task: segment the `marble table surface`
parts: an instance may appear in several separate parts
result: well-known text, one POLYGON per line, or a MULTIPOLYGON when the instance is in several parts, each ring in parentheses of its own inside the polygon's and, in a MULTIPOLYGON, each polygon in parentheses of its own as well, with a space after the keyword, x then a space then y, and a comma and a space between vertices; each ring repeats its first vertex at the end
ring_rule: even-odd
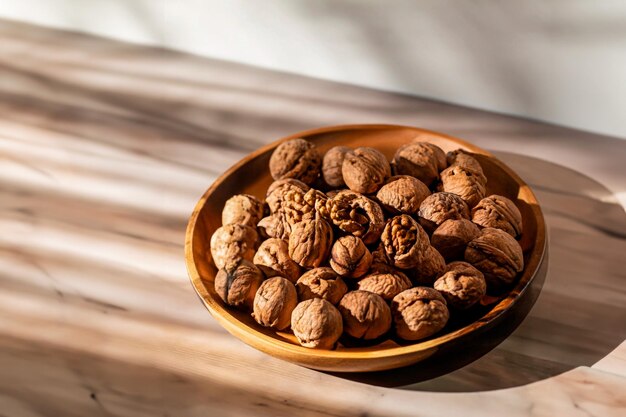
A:
POLYGON ((475 416, 626 416, 626 226, 626 141, 619 139, 413 97, 345 85, 7 21, 0 21, 0 416, 351 416, 475 416), (325 374, 277 360, 248 347, 224 331, 198 301, 187 278, 183 258, 185 223, 197 199, 216 177, 251 150, 288 134, 313 127, 351 123, 393 123, 419 126, 461 137, 496 153, 532 186, 541 201, 549 230, 549 262, 544 288, 529 315, 508 339, 480 359, 454 372, 421 382, 411 380, 413 369, 355 376, 325 374))

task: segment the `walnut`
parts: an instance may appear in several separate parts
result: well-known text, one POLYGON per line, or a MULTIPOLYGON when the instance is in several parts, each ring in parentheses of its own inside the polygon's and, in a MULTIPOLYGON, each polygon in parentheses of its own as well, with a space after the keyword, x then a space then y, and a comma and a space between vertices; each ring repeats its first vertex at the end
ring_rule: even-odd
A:
MULTIPOLYGON (((447 156, 445 152, 438 146, 429 142, 422 142, 425 146, 429 147, 432 151, 436 161, 437 161, 437 165, 438 171, 444 170, 448 165, 447 156)), ((421 142, 418 138, 412 142, 421 142)))
POLYGON ((459 310, 464 310, 469 308, 479 302, 486 293, 486 283, 483 274, 467 262, 458 261, 453 262, 448 265, 444 274, 435 281, 434 288, 440 292, 450 306, 459 310))
POLYGON ((389 261, 388 259, 383 245, 380 241, 378 245, 376 248, 372 253, 372 268, 379 264, 389 265, 389 261))
POLYGON ((448 152, 447 157, 447 161, 450 166, 459 166, 471 171, 480 173, 484 175, 483 169, 477 159, 473 157, 470 153, 462 149, 458 149, 452 152, 448 152))
POLYGON ((343 332, 342 316, 335 306, 323 299, 319 298, 314 298, 299 303, 293 311, 291 317, 291 327, 294 334, 302 346, 310 348, 330 349, 334 347, 337 341, 343 332))
POLYGON ((269 167, 272 177, 276 180, 291 178, 299 180, 306 184, 312 184, 317 178, 319 174, 321 165, 321 157, 315 145, 303 139, 298 138, 286 141, 280 144, 274 151, 271 156, 269 163, 269 167))
POLYGON ((274 181, 269 187, 266 193, 266 201, 272 214, 276 213, 282 210, 283 202, 287 193, 292 192, 299 192, 303 195, 311 188, 301 181, 293 179, 284 179, 282 180, 274 181))
POLYGON ((325 183, 332 188, 337 188, 345 186, 345 184, 342 173, 342 166, 346 153, 352 150, 348 147, 344 146, 335 146, 327 151, 323 158, 322 167, 322 173, 325 183))
POLYGON ((430 336, 438 332, 444 328, 449 318, 449 312, 445 300, 441 294, 433 288, 425 287, 416 287, 406 290, 395 296, 391 304, 391 309, 397 335, 401 338, 407 340, 419 340, 430 336))
POLYGON ((327 204, 327 216, 339 229, 362 239, 365 244, 370 244, 375 242, 379 238, 385 223, 383 211, 379 205, 361 194, 347 190, 339 192, 327 204))
POLYGON ((419 209, 420 205, 425 198, 430 195, 430 191, 426 185, 415 177, 405 175, 395 176, 390 178, 382 188, 377 192, 376 197, 383 207, 393 214, 403 213, 404 214, 415 214, 419 209))
POLYGON ((371 292, 377 294, 387 301, 389 301, 399 293, 407 289, 411 288, 412 284, 408 277, 403 273, 388 265, 379 263, 372 266, 367 275, 360 280, 357 284, 358 289, 371 292))
POLYGON ((333 240, 333 232, 331 226, 324 220, 320 218, 309 220, 305 220, 293 226, 289 239, 289 256, 302 267, 308 268, 315 267, 319 267, 327 258, 329 254, 333 240))
POLYGON ((469 210, 467 204, 463 199, 455 194, 444 192, 436 192, 425 198, 421 205, 418 213, 420 217, 420 224, 428 230, 432 232, 438 226, 448 219, 469 219, 469 210))
POLYGON ((241 224, 253 227, 257 227, 256 226, 263 216, 264 212, 264 203, 252 195, 244 194, 239 194, 228 199, 225 204, 222 213, 222 225, 233 224, 241 224))
POLYGON ((360 238, 351 235, 347 235, 339 238, 333 245, 331 250, 331 254, 329 262, 333 270, 343 277, 358 278, 364 275, 370 267, 372 260, 372 255, 360 238))
POLYGON ((376 192, 384 182, 391 174, 390 166, 385 156, 379 151, 373 148, 365 147, 360 147, 346 153, 342 166, 342 175, 345 182, 349 189, 356 192, 364 194, 370 194, 376 192))
POLYGON ((253 264, 246 260, 240 260, 240 263, 229 265, 229 267, 220 269, 215 277, 214 284, 215 291, 222 300, 228 305, 239 308, 251 308, 256 293, 264 278, 262 272, 253 264))
POLYGON ((505 197, 497 195, 492 195, 482 199, 472 210, 472 219, 474 223, 484 227, 490 227, 500 229, 508 233, 516 239, 522 234, 522 217, 520 211, 512 201, 505 197))
POLYGON ((338 307, 343 319, 345 332, 352 337, 367 340, 375 339, 388 332, 391 326, 391 312, 389 307, 379 295, 367 291, 358 290, 347 293, 341 300, 338 307))
POLYGON ((300 268, 298 264, 289 257, 288 245, 285 241, 274 238, 270 238, 261 244, 254 257, 253 261, 262 271, 267 278, 278 276, 286 277, 291 282, 295 283, 300 275, 300 268))
POLYGON ((253 305, 253 316, 256 321, 263 326, 270 327, 280 330, 287 328, 290 324, 292 313, 298 303, 296 290, 293 284, 283 277, 274 277, 268 279, 262 283, 255 295, 253 305))
POLYGON ((399 268, 404 269, 414 268, 421 260, 421 258, 430 245, 428 236, 424 230, 414 219, 407 215, 400 215, 390 219, 385 226, 381 238, 387 257, 392 265, 399 268))
POLYGON ((431 245, 436 248, 447 261, 463 257, 467 244, 472 240, 479 236, 480 232, 479 228, 473 223, 466 219, 450 219, 443 222, 433 233, 431 237, 431 245))
POLYGON ((473 171, 460 166, 453 165, 449 167, 441 173, 441 182, 443 191, 453 193, 459 195, 467 203, 470 208, 473 207, 485 196, 487 178, 481 173, 473 171))
POLYGON ((287 220, 284 212, 279 212, 263 218, 257 225, 259 233, 263 238, 275 238, 283 240, 288 240, 291 230, 291 226, 287 220))
POLYGON ((245 225, 237 224, 228 224, 217 229, 213 234, 210 241, 210 250, 215 266, 220 270, 230 263, 236 263, 241 259, 252 260, 253 258, 258 238, 258 235, 254 228, 245 225))
POLYGON ((402 146, 397 150, 391 163, 394 175, 409 175, 418 179, 429 186, 439 177, 439 167, 441 162, 430 144, 423 142, 413 142, 402 146))
POLYGON ((523 252, 521 247, 517 241, 509 234, 499 229, 491 228, 486 228, 481 230, 480 236, 470 242, 465 251, 465 260, 471 264, 483 273, 490 290, 498 291, 513 282, 518 272, 522 271, 524 266, 523 252))
POLYGON ((306 193, 302 194, 300 190, 290 190, 285 193, 281 207, 285 214, 286 221, 292 226, 301 221, 306 219, 311 220, 320 212, 325 214, 326 210, 326 204, 328 199, 325 194, 320 191, 311 188, 306 193))
POLYGON ((421 285, 432 285, 435 279, 445 271, 445 261, 442 255, 432 246, 428 246, 418 257, 414 272, 414 276, 413 278, 415 282, 421 285))
POLYGON ((342 279, 332 268, 326 267, 321 267, 312 269, 303 274, 297 281, 296 286, 299 298, 302 301, 314 298, 322 298, 335 305, 339 302, 348 289, 345 283, 342 279))

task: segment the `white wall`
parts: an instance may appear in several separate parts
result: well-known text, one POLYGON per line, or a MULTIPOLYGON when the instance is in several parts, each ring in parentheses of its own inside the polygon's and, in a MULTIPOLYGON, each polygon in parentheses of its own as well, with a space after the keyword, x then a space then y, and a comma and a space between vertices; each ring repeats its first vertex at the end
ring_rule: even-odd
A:
POLYGON ((215 1, 185 0, 1 0, 0 16, 58 27, 74 29, 129 41, 160 45, 208 56, 329 79, 430 97, 465 105, 525 116, 592 131, 626 137, 626 1, 549 0, 497 1, 394 0, 254 1, 233 0, 215 1))

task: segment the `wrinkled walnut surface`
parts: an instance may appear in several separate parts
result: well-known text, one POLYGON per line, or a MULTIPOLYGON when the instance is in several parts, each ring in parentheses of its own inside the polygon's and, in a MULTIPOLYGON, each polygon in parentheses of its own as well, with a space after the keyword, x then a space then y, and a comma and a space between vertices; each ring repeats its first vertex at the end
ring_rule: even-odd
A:
POLYGON ((431 145, 423 142, 414 142, 402 146, 397 150, 391 163, 394 175, 407 175, 412 176, 418 179, 429 187, 438 177, 440 161, 431 145))
POLYGON ((342 317, 338 309, 329 302, 320 298, 314 298, 299 303, 293 311, 291 318, 291 327, 296 337, 301 345, 309 348, 332 349, 343 332, 343 326, 342 317))
POLYGON ((443 192, 438 192, 432 194, 424 199, 420 206, 418 216, 434 226, 433 230, 445 221, 449 219, 460 219, 462 218, 469 219, 469 210, 467 204, 460 196, 451 193, 443 192))
POLYGON ((497 195, 492 195, 482 199, 472 210, 472 221, 480 226, 500 229, 506 232, 515 238, 519 237, 522 232, 522 217, 520 212, 516 205, 509 199, 505 197, 497 195))
POLYGON ((396 328, 396 332, 399 337, 406 340, 419 340, 430 336, 438 332, 444 328, 449 318, 449 313, 445 300, 441 294, 433 288, 425 287, 415 287, 410 289, 406 290, 394 297, 391 306, 392 315, 396 328))
POLYGON ((223 268, 232 262, 237 263, 240 259, 251 260, 253 259, 256 246, 258 239, 258 235, 255 229, 248 226, 237 224, 228 224, 217 229, 212 236, 210 242, 210 247, 211 253, 214 263, 218 269, 223 268))
POLYGON ((286 221, 292 226, 303 220, 311 220, 322 213, 325 213, 326 207, 326 203, 328 199, 325 194, 320 191, 313 189, 311 189, 303 194, 299 191, 291 190, 285 193, 281 208, 284 212, 286 221))
POLYGON ((417 213, 423 200, 430 195, 430 191, 426 185, 415 177, 404 175, 391 177, 377 192, 376 197, 383 207, 393 214, 401 213, 406 214, 412 214, 417 213))
POLYGON ((283 240, 288 240, 291 230, 291 225, 287 220, 284 212, 279 212, 263 218, 257 225, 257 229, 260 235, 264 238, 275 238, 283 240))
POLYGON ((263 216, 264 210, 264 203, 252 195, 244 194, 239 194, 228 199, 225 204, 222 213, 222 225, 233 224, 240 224, 252 227, 256 227, 257 224, 263 216))
POLYGON ((471 171, 480 173, 484 175, 483 169, 477 159, 473 157, 470 153, 466 151, 461 149, 456 150, 448 153, 447 158, 448 164, 451 166, 459 166, 471 171))
MULTIPOLYGON (((425 146, 431 149, 433 153, 434 157, 437 162, 437 167, 438 171, 444 170, 448 165, 446 153, 438 146, 434 144, 427 142, 421 142, 425 146)), ((418 139, 413 142, 420 142, 418 139)))
POLYGON ((345 184, 342 173, 342 166, 346 153, 352 150, 348 147, 344 146, 335 146, 327 151, 323 158, 322 169, 323 179, 327 185, 333 188, 337 188, 345 186, 345 184))
POLYGON ((382 264, 374 264, 367 275, 357 282, 357 289, 371 292, 377 294, 387 301, 392 300, 396 295, 405 290, 411 288, 412 284, 405 274, 388 265, 382 264))
POLYGON ((305 220, 293 226, 289 239, 289 256, 302 267, 306 268, 319 267, 328 257, 333 240, 333 232, 331 227, 325 220, 321 219, 305 220))
POLYGON ((357 290, 347 293, 341 300, 338 307, 343 319, 344 327, 344 331, 349 335, 355 338, 368 340, 375 339, 383 335, 390 329, 391 323, 391 312, 389 307, 379 295, 366 291, 357 290))
POLYGON ((364 194, 370 194, 376 192, 384 182, 391 174, 390 166, 385 156, 379 151, 373 148, 365 147, 360 147, 346 153, 344 159, 342 166, 342 173, 343 179, 348 188, 353 191, 364 194))
POLYGON ((486 283, 483 274, 467 262, 457 261, 449 264, 446 268, 446 272, 434 282, 434 288, 440 292, 447 301, 448 305, 457 309, 462 310, 468 309, 480 301, 482 297, 486 294, 486 283))
POLYGON ((435 279, 445 271, 445 261, 442 255, 433 247, 429 245, 420 255, 415 266, 414 274, 413 278, 415 282, 421 285, 432 285, 435 279))
POLYGON ((305 193, 310 190, 310 187, 301 181, 294 179, 284 179, 275 181, 270 185, 266 193, 266 201, 272 214, 282 211, 283 203, 286 194, 290 192, 299 192, 304 196, 305 193))
POLYGON ((472 171, 460 166, 454 165, 441 172, 441 182, 443 191, 453 193, 459 195, 467 204, 469 208, 474 207, 485 195, 487 178, 480 172, 472 171))
POLYGON ((401 215, 392 218, 388 221, 382 233, 381 240, 387 257, 392 265, 398 268, 407 269, 416 267, 420 261, 422 256, 430 245, 428 236, 421 226, 412 218, 407 215, 401 215))
POLYGON ((255 265, 248 261, 242 260, 237 265, 227 269, 220 269, 215 277, 214 284, 215 291, 222 300, 228 305, 239 308, 251 308, 256 293, 264 278, 262 273, 255 265))
POLYGON ((253 305, 253 316, 256 321, 263 326, 270 327, 280 330, 287 328, 290 324, 292 312, 298 303, 296 290, 293 284, 286 279, 281 277, 273 277, 264 281, 256 292, 253 305))
POLYGON ((269 165, 270 173, 275 180, 290 178, 296 179, 310 185, 316 180, 319 174, 321 166, 321 157, 315 145, 303 139, 293 139, 282 143, 275 149, 270 158, 269 165))
POLYGON ((348 289, 344 281, 332 268, 326 267, 320 267, 309 270, 300 277, 296 283, 296 287, 299 298, 302 301, 314 298, 321 298, 326 300, 335 305, 339 302, 348 289))
POLYGON ((380 236, 385 224, 384 214, 381 208, 378 204, 361 194, 347 190, 337 193, 327 204, 327 215, 334 225, 343 231, 353 235, 362 239, 365 244, 370 244, 375 242, 380 236))
POLYGON ((368 270, 372 262, 372 255, 361 239, 351 235, 339 237, 333 245, 331 251, 330 264, 333 270, 343 277, 356 278, 363 276, 368 270))
POLYGON ((253 261, 262 271, 267 278, 275 276, 281 276, 286 278, 295 284, 300 275, 300 268, 298 264, 289 257, 288 244, 282 240, 274 238, 270 238, 262 243, 254 256, 253 261))
POLYGON ((431 245, 438 250, 443 257, 448 261, 463 257, 467 244, 472 240, 479 236, 480 232, 478 226, 466 219, 450 219, 443 222, 433 233, 431 237, 431 245))

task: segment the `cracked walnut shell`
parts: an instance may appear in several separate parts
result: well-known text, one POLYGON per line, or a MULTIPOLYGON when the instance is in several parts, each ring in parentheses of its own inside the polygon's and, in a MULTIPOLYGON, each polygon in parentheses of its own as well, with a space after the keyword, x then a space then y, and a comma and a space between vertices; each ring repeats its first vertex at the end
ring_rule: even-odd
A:
POLYGON ((264 278, 262 272, 253 264, 246 260, 241 260, 238 264, 229 266, 228 268, 223 268, 219 270, 215 277, 214 284, 215 291, 222 300, 228 305, 239 308, 251 308, 256 293, 264 278))
POLYGON ((299 138, 286 141, 282 143, 275 149, 270 158, 269 165, 270 173, 275 180, 290 178, 299 180, 306 184, 310 185, 316 180, 319 175, 321 166, 321 157, 315 145, 304 139, 299 138))
POLYGON ((258 238, 258 235, 255 229, 249 226, 238 224, 228 224, 217 229, 211 237, 210 244, 210 249, 214 264, 219 270, 231 263, 236 263, 241 259, 252 260, 253 258, 258 238))
POLYGON ((283 277, 273 277, 264 281, 259 288, 256 293, 253 304, 253 317, 261 326, 274 328, 281 331, 290 325, 291 315, 298 302, 296 290, 293 284, 283 277))
POLYGON ((414 214, 418 211, 420 206, 424 199, 430 195, 430 191, 426 185, 415 177, 404 175, 391 177, 377 192, 376 197, 383 207, 393 214, 414 214))
POLYGON ((225 204, 222 213, 222 225, 233 224, 242 224, 248 226, 255 227, 264 215, 264 203, 252 195, 244 194, 239 194, 228 199, 225 204))
POLYGON ((316 217, 316 215, 325 213, 328 197, 323 193, 315 189, 311 188, 306 193, 302 194, 300 190, 289 190, 284 194, 281 208, 285 215, 286 221, 292 226, 303 220, 310 220, 316 217))
POLYGON ((453 262, 448 265, 444 274, 435 281, 434 288, 440 292, 450 306, 459 310, 464 310, 469 308, 479 302, 486 293, 486 283, 483 274, 467 262, 458 261, 453 262))
POLYGON ((427 287, 415 287, 404 291, 397 295, 393 300, 391 304, 391 309, 397 335, 401 338, 410 341, 422 339, 430 336, 438 332, 444 328, 449 318, 449 311, 444 298, 437 290, 427 287))
POLYGON ((321 298, 326 300, 335 305, 339 302, 348 289, 344 281, 332 268, 326 267, 318 267, 310 270, 303 274, 298 280, 296 284, 296 289, 300 300, 302 301, 314 298, 321 298))
POLYGON ((459 195, 467 203, 469 208, 473 207, 485 196, 487 179, 482 172, 476 172, 460 166, 454 165, 449 167, 441 173, 441 183, 443 191, 453 193, 459 195))
POLYGON ((338 193, 331 199, 327 203, 327 210, 326 214, 330 221, 341 230, 362 239, 365 244, 370 244, 375 242, 380 236, 385 224, 384 214, 381 208, 378 204, 361 194, 346 190, 338 193))
POLYGON ((498 195, 492 195, 482 199, 472 210, 472 221, 477 224, 483 227, 490 227, 500 229, 506 232, 517 239, 522 233, 522 217, 520 212, 516 205, 508 198, 498 195))
POLYGON ((473 223, 466 219, 449 219, 442 223, 433 233, 431 237, 431 245, 436 248, 447 261, 463 257, 467 244, 480 235, 480 229, 473 223))
POLYGON ((338 308, 342 316, 344 325, 344 331, 349 335, 355 338, 367 340, 375 339, 388 332, 391 326, 391 312, 389 307, 383 299, 378 295, 367 291, 357 290, 348 293, 343 297, 339 304, 338 308))
POLYGON ((359 147, 346 153, 344 159, 342 166, 342 173, 343 179, 348 188, 353 191, 364 194, 370 194, 376 192, 384 182, 391 174, 391 169, 389 163, 384 155, 379 151, 373 148, 367 147, 359 147))
POLYGON ((292 192, 299 193, 303 195, 310 190, 310 187, 301 181, 294 179, 281 179, 273 182, 268 188, 266 195, 266 201, 272 214, 282 211, 283 204, 286 194, 292 192))
POLYGON ((300 275, 300 268, 298 264, 289 257, 288 245, 285 241, 274 238, 270 238, 262 243, 259 247, 252 261, 262 270, 266 278, 277 276, 282 276, 295 284, 300 275))
POLYGON ((357 289, 371 292, 377 294, 387 301, 391 301, 396 295, 403 291, 412 287, 412 283, 405 274, 386 264, 374 264, 367 275, 357 282, 357 289))
POLYGON ((372 255, 361 239, 351 235, 347 235, 339 238, 333 245, 331 251, 330 264, 333 270, 343 277, 358 278, 364 275, 369 269, 373 259, 372 255))
POLYGON ((387 257, 392 265, 401 269, 408 269, 416 267, 421 260, 421 258, 430 245, 428 236, 424 230, 414 219, 407 215, 401 215, 391 218, 386 224, 381 237, 381 241, 384 247, 387 257))
POLYGON ((429 187, 439 176, 439 167, 442 162, 435 152, 432 144, 421 142, 413 142, 402 146, 397 150, 391 163, 394 175, 407 175, 412 176, 418 179, 429 187))
POLYGON ((302 346, 309 348, 332 349, 343 332, 343 327, 342 316, 335 306, 323 299, 319 298, 314 298, 299 303, 293 311, 291 317, 291 327, 294 334, 302 346))
POLYGON ((322 162, 322 175, 325 182, 329 187, 338 188, 345 186, 345 184, 342 173, 342 167, 345 156, 351 149, 345 146, 335 146, 327 151, 322 162))
POLYGON ((320 218, 309 220, 305 220, 293 226, 289 239, 289 256, 302 267, 306 268, 319 267, 328 257, 333 240, 333 232, 331 226, 324 220, 320 218))

